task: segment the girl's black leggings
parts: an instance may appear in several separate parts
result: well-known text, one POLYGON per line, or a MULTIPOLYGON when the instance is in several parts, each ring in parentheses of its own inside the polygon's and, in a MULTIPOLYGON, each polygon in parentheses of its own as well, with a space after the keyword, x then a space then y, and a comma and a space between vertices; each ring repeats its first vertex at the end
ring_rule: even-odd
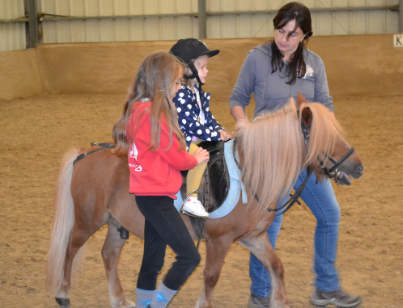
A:
POLYGON ((200 262, 200 256, 188 231, 182 219, 173 204, 173 199, 165 196, 136 196, 136 202, 145 219, 144 234, 144 250, 142 263, 137 283, 137 288, 148 290, 156 290, 157 277, 163 265, 165 255, 166 245, 169 245, 176 254, 176 260, 167 273, 163 281, 164 285, 173 290, 178 290, 200 262))

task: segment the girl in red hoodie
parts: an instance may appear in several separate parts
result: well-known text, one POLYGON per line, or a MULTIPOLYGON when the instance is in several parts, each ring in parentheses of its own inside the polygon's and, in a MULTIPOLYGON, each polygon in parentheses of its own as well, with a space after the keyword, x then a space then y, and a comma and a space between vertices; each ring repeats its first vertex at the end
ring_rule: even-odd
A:
POLYGON ((188 170, 208 160, 210 154, 205 150, 201 149, 192 156, 187 152, 183 136, 178 126, 176 109, 172 99, 182 84, 183 66, 174 56, 163 52, 150 55, 142 63, 137 74, 133 87, 126 104, 121 122, 126 128, 127 142, 129 146, 128 159, 130 174, 130 193, 134 194, 137 205, 145 217, 143 258, 137 284, 137 292, 136 307, 150 307, 155 308, 166 307, 182 285, 200 262, 200 256, 183 221, 174 206, 173 201, 182 184, 181 170, 188 170), (156 290, 157 277, 163 265, 166 245, 170 246, 177 255, 176 260, 156 290))

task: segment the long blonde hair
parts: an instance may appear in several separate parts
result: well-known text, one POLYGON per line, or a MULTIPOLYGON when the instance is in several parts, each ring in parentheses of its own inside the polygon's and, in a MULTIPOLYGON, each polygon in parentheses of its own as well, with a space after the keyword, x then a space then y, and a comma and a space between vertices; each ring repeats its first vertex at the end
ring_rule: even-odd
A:
POLYGON ((246 124, 239 129, 237 133, 242 169, 242 179, 250 193, 250 198, 258 197, 258 206, 263 209, 268 208, 275 208, 278 201, 284 198, 294 184, 298 174, 299 174, 303 165, 305 152, 301 128, 297 116, 297 112, 294 100, 291 99, 285 107, 262 115, 256 118, 253 122, 246 124))
MULTIPOLYGON (((127 135, 126 130, 130 116, 135 108, 137 103, 143 99, 148 98, 152 101, 150 112, 151 132, 150 149, 155 150, 159 147, 160 141, 160 123, 161 117, 164 117, 168 125, 170 137, 170 142, 168 148, 171 146, 173 133, 179 140, 184 150, 185 143, 180 129, 178 125, 177 114, 176 109, 171 96, 171 90, 178 77, 182 76, 183 72, 183 64, 172 55, 165 52, 157 52, 146 57, 139 68, 132 87, 130 90, 121 118, 114 126, 112 134, 116 146, 114 152, 117 154, 126 154, 130 140, 131 140, 139 127, 134 126, 134 131, 127 135)), ((137 123, 141 119, 142 115, 140 115, 135 119, 137 123)))

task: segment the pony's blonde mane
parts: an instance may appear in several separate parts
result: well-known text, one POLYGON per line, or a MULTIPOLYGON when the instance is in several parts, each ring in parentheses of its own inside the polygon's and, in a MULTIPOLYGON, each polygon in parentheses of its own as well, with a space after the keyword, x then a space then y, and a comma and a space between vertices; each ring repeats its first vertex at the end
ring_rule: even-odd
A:
POLYGON ((342 129, 340 125, 331 111, 323 105, 319 103, 304 103, 300 106, 300 110, 306 107, 310 108, 313 117, 312 124, 310 131, 310 137, 308 151, 305 160, 305 166, 311 165, 316 171, 320 168, 318 158, 323 159, 328 155, 330 155, 334 152, 337 140, 342 138, 344 141, 342 129))
POLYGON ((323 159, 334 152, 337 142, 341 137, 344 141, 341 127, 332 112, 320 103, 303 103, 299 106, 300 116, 305 108, 309 108, 312 114, 312 119, 308 149, 306 154, 301 126, 301 122, 298 118, 294 100, 290 100, 284 108, 271 112, 263 114, 250 123, 245 124, 237 131, 242 169, 242 179, 251 197, 258 196, 258 206, 263 209, 275 208, 277 201, 283 199, 293 186, 302 168, 309 165, 313 167, 320 180, 322 175, 318 158, 323 159))
POLYGON ((297 115, 295 104, 292 98, 284 108, 268 113, 263 114, 250 123, 246 124, 238 130, 237 135, 239 142, 239 147, 242 169, 242 178, 246 188, 249 192, 250 198, 258 197, 258 206, 263 209, 268 208, 275 208, 277 201, 283 198, 292 187, 303 165, 304 149, 303 137, 297 115))

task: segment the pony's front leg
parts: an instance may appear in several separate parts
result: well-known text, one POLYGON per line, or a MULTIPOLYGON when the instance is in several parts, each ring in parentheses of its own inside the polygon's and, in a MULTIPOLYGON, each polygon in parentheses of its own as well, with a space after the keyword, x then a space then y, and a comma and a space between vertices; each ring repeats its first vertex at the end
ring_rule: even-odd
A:
POLYGON ((280 259, 275 252, 271 245, 267 236, 266 231, 258 236, 253 238, 249 238, 241 240, 241 244, 245 245, 259 260, 266 268, 270 274, 271 278, 271 282, 272 287, 271 294, 271 299, 270 308, 289 308, 287 300, 286 295, 284 280, 284 269, 282 263, 280 259))
POLYGON ((131 302, 126 300, 123 289, 121 285, 118 273, 118 265, 120 254, 125 242, 125 239, 120 238, 120 234, 115 225, 110 223, 108 226, 108 232, 104 244, 102 251, 102 255, 107 278, 110 298, 111 306, 114 308, 133 308, 136 306, 131 302))
POLYGON ((204 270, 204 286, 203 291, 196 305, 197 308, 211 308, 212 306, 211 300, 213 294, 213 290, 218 280, 224 261, 224 259, 233 241, 227 238, 222 237, 215 239, 206 239, 206 262, 204 270))

